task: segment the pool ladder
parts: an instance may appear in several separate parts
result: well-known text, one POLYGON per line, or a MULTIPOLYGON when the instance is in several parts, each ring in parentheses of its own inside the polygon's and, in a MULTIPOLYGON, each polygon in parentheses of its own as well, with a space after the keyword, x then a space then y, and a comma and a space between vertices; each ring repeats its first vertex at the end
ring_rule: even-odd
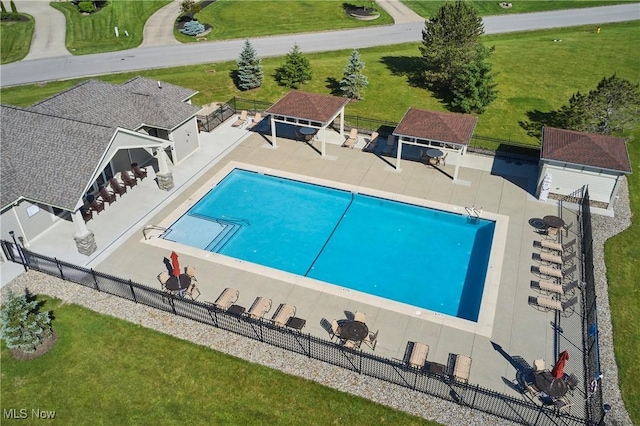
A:
POLYGON ((465 207, 467 214, 469 218, 479 219, 482 213, 482 207, 478 208, 480 209, 475 208, 475 206, 470 206, 472 207, 465 207))
POLYGON ((162 235, 164 232, 168 231, 168 229, 157 225, 148 225, 144 227, 142 232, 143 232, 144 239, 147 240, 148 238, 147 231, 155 230, 163 232, 158 235, 162 235))

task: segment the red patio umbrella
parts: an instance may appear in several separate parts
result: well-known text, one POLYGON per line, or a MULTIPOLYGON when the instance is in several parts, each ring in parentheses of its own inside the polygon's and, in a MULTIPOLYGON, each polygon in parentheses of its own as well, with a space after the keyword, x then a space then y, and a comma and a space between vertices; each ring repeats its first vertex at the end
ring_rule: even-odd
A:
POLYGON ((178 259, 178 256, 173 250, 170 256, 172 262, 173 274, 175 276, 179 276, 180 274, 180 267, 178 259))
POLYGON ((563 377, 564 373, 564 367, 566 362, 569 358, 569 353, 565 350, 559 354, 559 357, 551 372, 551 374, 555 377, 553 378, 559 379, 563 377))

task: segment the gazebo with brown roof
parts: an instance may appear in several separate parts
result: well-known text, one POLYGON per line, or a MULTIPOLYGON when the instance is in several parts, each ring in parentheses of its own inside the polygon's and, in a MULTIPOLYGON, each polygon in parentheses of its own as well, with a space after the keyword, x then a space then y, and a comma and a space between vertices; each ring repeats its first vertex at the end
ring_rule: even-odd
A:
POLYGON ((548 127, 543 127, 540 162, 539 191, 543 177, 548 173, 552 176, 551 188, 550 192, 561 196, 568 195, 588 184, 590 200, 606 203, 611 210, 616 196, 620 180, 625 174, 631 173, 631 165, 626 143, 623 138, 548 127))
POLYGON ((460 165, 462 161, 462 156, 472 137, 477 121, 477 117, 471 115, 430 111, 413 108, 409 108, 393 133, 398 139, 398 145, 396 159, 396 170, 400 170, 400 163, 403 143, 426 148, 436 147, 441 150, 457 152, 459 156, 455 161, 455 168, 453 180, 457 180, 460 165))
POLYGON ((270 115, 273 147, 277 147, 275 122, 288 124, 296 126, 312 128, 322 132, 321 140, 322 142, 322 156, 325 156, 326 127, 330 125, 339 115, 340 117, 340 134, 343 135, 344 129, 344 109, 349 100, 345 98, 328 95, 309 93, 295 90, 288 93, 265 111, 270 115))

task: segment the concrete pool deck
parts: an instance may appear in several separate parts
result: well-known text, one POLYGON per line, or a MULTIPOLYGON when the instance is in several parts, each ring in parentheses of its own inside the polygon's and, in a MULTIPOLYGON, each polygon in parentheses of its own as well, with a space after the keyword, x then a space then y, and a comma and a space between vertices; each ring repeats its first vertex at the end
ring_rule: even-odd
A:
MULTIPOLYGON (((202 133, 202 149, 173 169, 176 187, 168 193, 158 190, 153 179, 146 179, 87 224, 95 233, 99 251, 89 258, 74 252, 72 223, 63 221, 31 244, 31 250, 158 288, 157 274, 165 268, 163 261, 171 254, 168 250, 143 243, 143 227, 160 223, 232 160, 307 176, 459 206, 482 206, 484 211, 509 217, 494 324, 489 337, 390 311, 379 305, 370 305, 333 294, 312 290, 272 277, 260 275, 179 252, 181 266, 195 265, 201 293, 199 301, 214 301, 225 287, 235 287, 240 293, 238 304, 248 307, 258 295, 273 299, 272 315, 280 302, 297 306, 297 315, 308 320, 303 331, 325 338, 330 337, 322 325, 322 320, 343 319, 346 312, 365 312, 370 330, 379 332, 375 355, 402 359, 408 341, 418 341, 430 346, 428 361, 446 363, 450 352, 472 356, 470 382, 515 396, 520 396, 506 381, 515 380, 514 358, 523 359, 530 364, 537 358, 545 358, 548 367, 554 362, 554 314, 537 311, 527 304, 528 296, 537 294, 530 288, 530 281, 537 278, 532 274, 533 241, 540 238, 529 223, 530 219, 559 213, 555 202, 541 203, 533 197, 537 178, 537 165, 468 154, 458 177, 464 184, 451 182, 452 166, 434 168, 419 162, 403 161, 400 174, 393 169, 394 160, 328 142, 326 159, 320 156, 317 149, 305 143, 279 138, 277 149, 272 148, 264 136, 232 127, 228 121, 211 133, 202 133)), ((363 247, 362 253, 352 253, 356 268, 358 256, 367 256, 367 249, 363 247)), ((5 279, 6 262, 3 266, 3 283, 5 279)), ((577 355, 574 362, 582 363, 577 355)))

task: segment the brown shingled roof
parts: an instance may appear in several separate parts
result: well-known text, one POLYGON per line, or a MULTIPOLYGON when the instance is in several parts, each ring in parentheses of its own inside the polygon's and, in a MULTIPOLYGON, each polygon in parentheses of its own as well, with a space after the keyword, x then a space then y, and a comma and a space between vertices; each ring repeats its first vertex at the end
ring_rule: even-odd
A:
POLYGON ((269 114, 288 116, 326 123, 343 107, 350 101, 345 98, 328 95, 316 94, 298 91, 291 91, 265 111, 269 114))
POLYGON ((467 145, 471 138, 477 121, 477 117, 466 114, 459 114, 439 112, 409 108, 405 115, 394 131, 394 134, 428 140, 453 143, 467 145))
POLYGON ((545 159, 565 162, 630 173, 631 169, 630 161, 625 140, 621 138, 609 136, 547 127, 543 127, 541 159, 545 159))

